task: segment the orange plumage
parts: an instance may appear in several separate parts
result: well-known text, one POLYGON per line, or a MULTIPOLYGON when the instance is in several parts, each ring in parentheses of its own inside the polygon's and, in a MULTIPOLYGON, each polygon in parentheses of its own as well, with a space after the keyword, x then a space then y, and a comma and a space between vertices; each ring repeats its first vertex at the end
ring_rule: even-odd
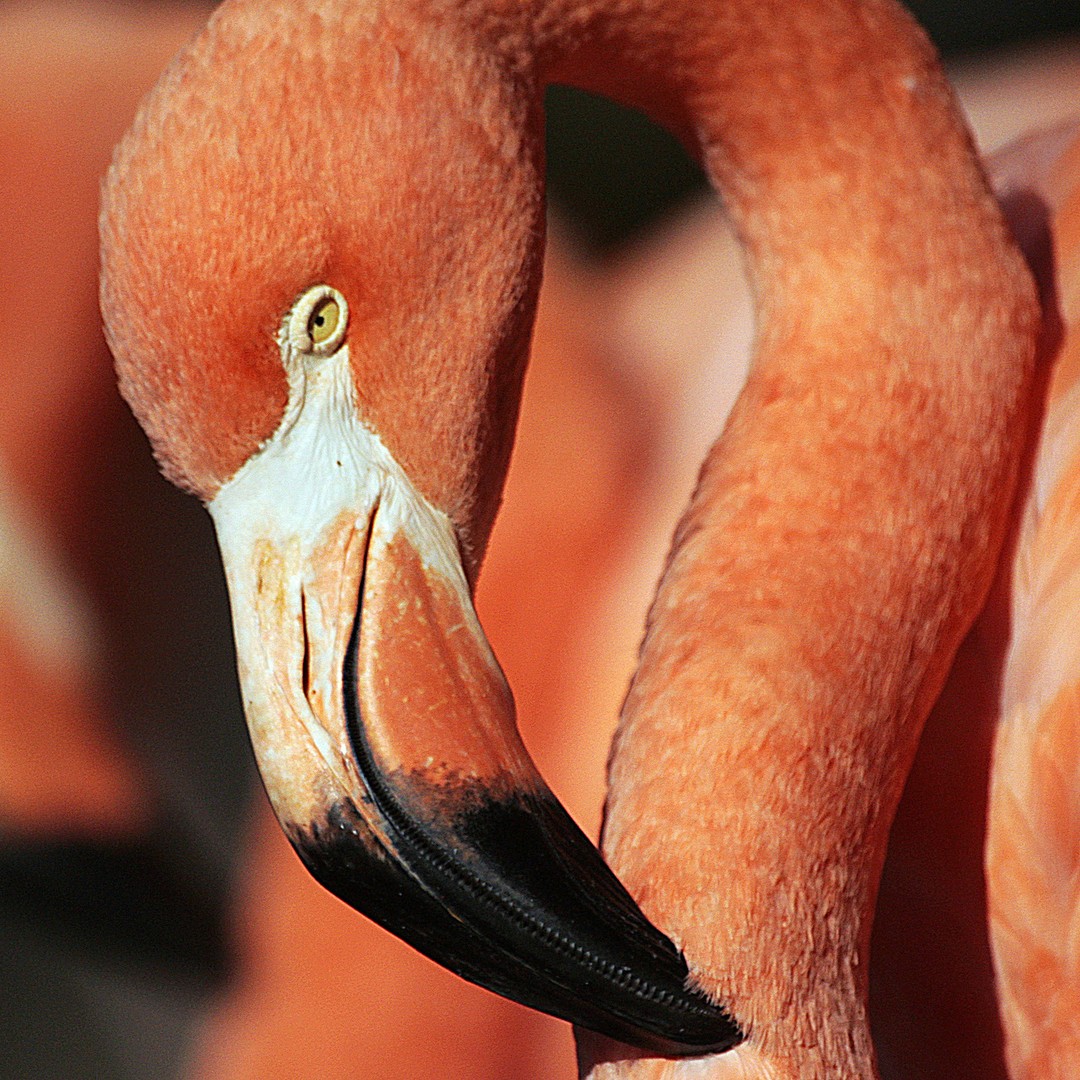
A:
MULTIPOLYGON (((827 112, 842 98, 855 117, 887 115, 877 170, 849 173, 849 147, 816 152, 826 129, 770 99, 771 66, 740 55, 729 84, 714 90, 694 78, 652 99, 619 68, 591 74, 581 52, 551 69, 650 106, 689 140, 696 125, 715 175, 726 184, 750 252, 765 323, 750 384, 724 440, 711 457, 657 602, 614 760, 606 846, 645 909, 687 949, 699 981, 733 1005, 751 1037, 741 1049, 710 1062, 716 1076, 759 1067, 763 1075, 867 1075, 873 1064, 865 1018, 866 938, 886 832, 919 728, 992 572, 1022 415, 1015 403, 1032 316, 1025 300, 1001 301, 997 290, 1024 287, 975 172, 961 150, 938 153, 943 132, 956 131, 943 87, 919 44, 877 88, 853 84, 827 4, 776 50, 816 40, 801 56, 818 71, 813 104, 827 112), (930 149, 960 166, 960 190, 930 178, 921 208, 935 228, 910 231, 903 171, 930 149), (842 191, 845 210, 883 195, 884 201, 855 235, 822 224, 842 191), (721 110, 767 144, 689 121, 687 108, 721 110), (956 343, 927 329, 942 308, 970 367, 948 367, 937 354, 956 343), (911 95, 935 117, 923 142, 900 135, 911 95), (770 122, 787 128, 784 154, 770 152, 770 122), (837 296, 825 284, 842 269, 854 274, 837 296), (809 180, 793 164, 800 152, 816 162, 809 180), (914 449, 889 449, 898 424, 914 449), (890 285, 875 259, 901 270, 890 285)), ((169 259, 110 263, 106 299, 126 387, 173 476, 208 499, 272 432, 285 400, 270 346, 282 308, 311 274, 335 278, 371 348, 353 361, 361 407, 423 489, 457 524, 472 574, 487 538, 514 416, 524 320, 536 288, 537 201, 528 194, 524 226, 509 219, 530 174, 504 169, 509 186, 487 185, 489 159, 454 173, 461 186, 450 220, 483 219, 488 235, 403 216, 392 178, 340 179, 330 152, 272 163, 283 184, 351 185, 362 226, 406 225, 395 242, 370 229, 362 260, 341 257, 319 199, 289 201, 290 213, 271 217, 249 169, 199 179, 183 124, 162 105, 119 159, 144 199, 113 195, 106 223, 110 246, 160 240, 169 259), (147 164, 157 155, 192 182, 186 206, 147 164), (421 389, 403 383, 399 358, 408 350, 434 373, 421 389), (476 296, 447 317, 440 304, 467 279, 476 296), (177 269, 210 251, 186 290, 171 288, 177 269), (457 370, 470 352, 502 356, 504 364, 457 370), (257 236, 249 250, 236 247, 231 231, 257 236), (377 212, 362 200, 374 190, 387 200, 377 212), (400 306, 373 302, 396 286, 400 306), (223 216, 221 199, 243 211, 223 216)), ((992 924, 1014 1074, 1067 1076, 1075 1042, 1072 944, 1075 769, 1058 748, 1069 740, 1074 692, 1059 649, 1069 608, 1059 574, 1072 560, 1054 527, 1072 518, 1067 476, 1070 346, 1057 358, 1030 504, 1017 544, 1016 614, 995 763, 989 858, 992 924)), ((237 97, 208 102, 196 89, 181 112, 209 107, 225 132, 251 96, 291 120, 293 103, 255 69, 237 97)), ((303 100, 314 65, 327 60, 334 100, 373 92, 326 40, 300 57, 292 90, 303 100)), ((452 160, 434 142, 411 136, 402 148, 403 171, 434 198, 452 160)), ((490 124, 470 144, 477 157, 513 150, 498 105, 536 122, 512 92, 492 91, 490 124)), ((265 12, 222 32, 212 62, 241 63, 265 12)), ((960 653, 977 678, 993 672, 994 658, 977 655, 1002 612, 992 604, 960 653)), ((476 25, 507 56, 524 56, 496 4, 476 25)), ((596 1067, 596 1075, 678 1073, 702 1067, 626 1061, 596 1067)), ((537 52, 547 62, 562 43, 562 5, 550 4, 537 52)), ((870 31, 908 32, 890 7, 861 7, 870 31)), ((653 16, 634 13, 603 48, 643 35, 653 16)), ((754 41, 755 4, 719 30, 754 41)), ((471 99, 490 72, 478 54, 458 94, 471 99)), ((325 142, 346 160, 373 162, 363 129, 355 146, 325 142)), ((261 138, 257 123, 242 122, 235 149, 241 162, 261 138)), ((303 146, 322 145, 324 115, 293 130, 303 146)), ((406 98, 411 131, 432 118, 421 95, 406 98)), ((583 4, 577 29, 585 42, 602 8, 583 4)), ((687 19, 697 61, 713 30, 687 19)), ((661 47, 646 43, 635 58, 656 70, 661 47)), ((660 14, 658 42, 682 32, 660 14)), ((1057 236, 1068 236, 1071 210, 1063 199, 1057 236)), ((626 1057, 591 1040, 586 1055, 626 1057)))

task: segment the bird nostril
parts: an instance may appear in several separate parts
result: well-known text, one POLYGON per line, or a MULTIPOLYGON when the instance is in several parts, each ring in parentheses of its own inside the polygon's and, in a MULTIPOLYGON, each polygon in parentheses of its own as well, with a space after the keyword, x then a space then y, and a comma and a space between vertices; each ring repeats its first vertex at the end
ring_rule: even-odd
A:
POLYGON ((301 601, 300 618, 303 646, 301 666, 301 675, 302 689, 305 699, 311 700, 311 650, 307 619, 306 604, 306 598, 301 591, 301 601))

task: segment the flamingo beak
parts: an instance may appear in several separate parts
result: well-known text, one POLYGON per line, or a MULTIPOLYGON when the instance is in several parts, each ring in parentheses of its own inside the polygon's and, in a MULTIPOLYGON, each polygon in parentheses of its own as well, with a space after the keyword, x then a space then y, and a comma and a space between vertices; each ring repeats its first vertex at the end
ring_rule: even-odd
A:
POLYGON ((384 494, 367 515, 339 514, 310 546, 300 537, 250 536, 216 514, 232 599, 240 675, 251 736, 265 785, 283 828, 310 872, 330 891, 457 974, 515 1000, 651 1051, 678 1055, 727 1049, 741 1037, 725 1012, 689 986, 686 963, 671 942, 651 925, 538 775, 517 733, 512 696, 476 618, 458 558, 451 560, 450 524, 424 507, 403 508, 384 494))
POLYGON ((651 925, 541 779, 519 738, 511 694, 475 615, 453 524, 417 492, 385 446, 357 417, 347 343, 322 356, 302 337, 300 350, 283 337, 283 358, 290 381, 290 401, 279 431, 209 502, 228 579, 245 712, 263 781, 283 829, 312 874, 329 890, 457 974, 515 1000, 651 1051, 680 1056, 728 1049, 743 1037, 725 1011, 689 985, 687 965, 672 942, 651 925))

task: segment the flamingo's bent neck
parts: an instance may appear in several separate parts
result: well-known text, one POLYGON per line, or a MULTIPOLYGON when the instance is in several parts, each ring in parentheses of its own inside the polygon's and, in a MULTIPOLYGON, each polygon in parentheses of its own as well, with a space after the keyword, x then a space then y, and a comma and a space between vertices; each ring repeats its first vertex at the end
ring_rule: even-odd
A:
MULTIPOLYGON (((648 110, 698 153, 736 221, 757 299, 758 331, 752 375, 675 539, 614 755, 605 849, 646 912, 685 952, 697 984, 728 1008, 740 1026, 697 1035, 699 1048, 747 1038, 737 1053, 780 1076, 868 1076, 874 1067, 865 1016, 866 942, 885 837, 923 717, 987 584, 1017 457, 1036 314, 1029 283, 982 179, 948 89, 924 37, 892 0, 805 0, 796 6, 748 0, 400 0, 230 0, 162 82, 116 157, 105 200, 103 305, 123 387, 170 476, 246 523, 225 542, 249 713, 280 816, 313 862, 332 822, 361 839, 322 876, 399 866, 420 894, 454 912, 441 933, 468 923, 469 901, 413 865, 425 843, 441 851, 440 813, 458 845, 485 799, 506 807, 542 789, 507 735, 479 748, 481 769, 450 746, 475 710, 510 723, 508 700, 468 617, 468 588, 379 510, 392 471, 424 521, 460 546, 471 579, 491 526, 508 456, 538 279, 542 237, 541 98, 548 81, 567 80, 648 110), (333 288, 346 301, 348 322, 332 361, 353 383, 337 403, 391 455, 393 470, 348 450, 361 480, 334 484, 328 521, 296 524, 300 539, 268 533, 232 485, 303 406, 285 373, 319 352, 297 312, 311 289, 333 288), (430 655, 467 657, 428 684, 416 651, 446 633, 451 644, 430 655), (420 754, 418 734, 437 698, 437 754, 420 754), (282 628, 283 644, 263 644, 253 625, 282 628), (278 335, 285 317, 302 322, 298 339, 278 335), (333 676, 319 697, 308 670, 333 676), (310 569, 282 570, 299 551, 310 569), (387 697, 396 674, 412 689, 387 697), (265 567, 283 574, 271 596, 265 567)), ((603 1021, 606 989, 577 994, 590 1024, 671 1051, 684 1035, 649 1036, 648 1000, 700 1006, 654 987, 616 1021, 603 1021)), ((447 963, 512 994, 511 961, 492 975, 460 943, 446 946, 447 963)), ((526 887, 492 856, 495 893, 526 887)), ((342 464, 329 433, 318 459, 342 464)), ((530 990, 535 1003, 578 1016, 530 990)))

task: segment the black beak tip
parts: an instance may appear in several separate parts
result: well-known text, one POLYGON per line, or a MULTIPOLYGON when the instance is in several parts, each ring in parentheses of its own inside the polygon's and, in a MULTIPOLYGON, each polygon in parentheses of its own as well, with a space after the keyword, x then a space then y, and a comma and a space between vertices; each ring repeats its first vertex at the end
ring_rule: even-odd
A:
POLYGON ((322 823, 286 831, 312 876, 340 898, 454 973, 495 992, 621 1042, 659 1055, 679 1057, 726 1051, 743 1040, 742 1032, 723 1007, 688 985, 687 965, 672 943, 647 921, 586 838, 552 797, 522 801, 472 801, 451 827, 454 854, 426 829, 423 844, 414 837, 408 851, 384 851, 351 801, 333 806, 322 823))

